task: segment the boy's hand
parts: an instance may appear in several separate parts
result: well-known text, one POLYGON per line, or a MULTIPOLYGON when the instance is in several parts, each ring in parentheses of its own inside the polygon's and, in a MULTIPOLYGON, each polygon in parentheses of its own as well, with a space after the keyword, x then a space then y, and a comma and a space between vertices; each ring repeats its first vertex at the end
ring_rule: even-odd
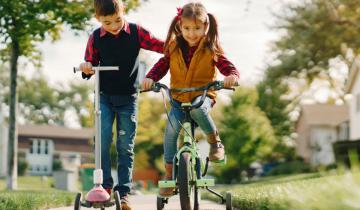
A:
POLYGON ((237 78, 235 76, 231 75, 230 75, 224 78, 224 87, 229 88, 235 85, 237 81, 237 78))
POLYGON ((149 78, 145 78, 142 82, 141 88, 144 90, 147 90, 151 88, 154 82, 153 80, 149 78))
POLYGON ((81 63, 79 67, 81 71, 87 75, 93 75, 95 73, 92 69, 92 64, 89 62, 83 62, 85 63, 81 63))

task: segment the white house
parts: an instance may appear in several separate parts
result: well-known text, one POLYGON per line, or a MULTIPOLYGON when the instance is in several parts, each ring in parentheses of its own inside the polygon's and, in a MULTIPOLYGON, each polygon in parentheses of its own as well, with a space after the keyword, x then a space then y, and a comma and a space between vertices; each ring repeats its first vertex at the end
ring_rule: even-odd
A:
POLYGON ((346 86, 346 93, 351 94, 352 96, 350 103, 350 139, 352 140, 356 140, 360 139, 360 56, 359 56, 357 57, 356 57, 352 65, 351 65, 349 77, 346 86))
POLYGON ((54 159, 60 160, 64 169, 70 170, 76 173, 81 163, 81 159, 89 161, 93 155, 93 150, 91 142, 94 135, 93 129, 86 128, 80 129, 70 129, 65 127, 44 125, 24 125, 19 126, 18 137, 18 151, 19 159, 25 159, 29 165, 29 174, 34 175, 48 175, 52 174, 52 168, 54 159))
POLYGON ((349 109, 347 105, 343 105, 339 106, 335 105, 319 104, 313 104, 309 105, 302 105, 300 116, 296 125, 296 130, 298 137, 296 140, 296 151, 298 155, 308 162, 314 165, 328 165, 335 162, 335 158, 333 150, 333 143, 339 139, 343 140, 347 140, 347 127, 346 127, 349 116, 349 109))
POLYGON ((8 143, 7 145, 8 133, 8 129, 3 117, 1 110, 0 108, 0 177, 2 177, 6 176, 7 172, 7 151, 8 143))

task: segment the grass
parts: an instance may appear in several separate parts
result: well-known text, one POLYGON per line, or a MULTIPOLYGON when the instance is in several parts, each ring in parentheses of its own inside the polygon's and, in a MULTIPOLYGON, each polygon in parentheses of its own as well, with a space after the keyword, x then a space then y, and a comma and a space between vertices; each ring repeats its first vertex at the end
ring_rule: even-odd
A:
MULTIPOLYGON (((227 187, 223 187, 219 189, 221 192, 231 191, 233 196, 233 206, 238 209, 247 210, 286 210, 290 209, 299 210, 351 210, 360 208, 360 173, 348 173, 341 175, 322 175, 318 174, 300 175, 285 177, 268 178, 257 182, 245 184, 234 185, 227 187)), ((202 197, 216 201, 219 199, 206 192, 202 197)))
POLYGON ((64 206, 68 206, 72 204, 75 197, 73 193, 51 190, 53 191, 1 191, 0 196, 0 210, 9 210, 7 209, 16 210, 24 210, 22 209, 33 210, 46 209, 54 207, 64 206))
POLYGON ((27 176, 23 177, 18 177, 18 190, 14 191, 9 191, 5 190, 6 181, 4 179, 0 179, 0 210, 21 210, 25 209, 32 210, 48 209, 53 207, 66 206, 72 205, 73 201, 75 197, 75 194, 69 192, 57 190, 52 187, 53 183, 53 177, 48 177, 44 178, 36 176, 27 176))

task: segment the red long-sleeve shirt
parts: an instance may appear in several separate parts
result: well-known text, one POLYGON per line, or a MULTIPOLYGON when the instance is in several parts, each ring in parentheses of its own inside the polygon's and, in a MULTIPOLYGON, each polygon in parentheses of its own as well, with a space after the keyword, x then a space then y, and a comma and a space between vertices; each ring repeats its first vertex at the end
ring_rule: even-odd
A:
MULTIPOLYGON (((158 81, 166 75, 169 69, 170 63, 170 58, 169 56, 165 56, 159 59, 159 60, 153 67, 146 76, 146 78, 149 78, 156 82, 158 81)), ((217 62, 216 60, 215 65, 221 73, 225 76, 233 75, 239 78, 239 73, 237 69, 235 67, 224 55, 221 55, 217 57, 217 62)), ((188 68, 189 66, 192 58, 197 48, 197 46, 193 47, 190 47, 186 57, 184 57, 184 60, 188 68)))
MULTIPOLYGON (((150 32, 139 25, 137 25, 138 27, 138 34, 140 46, 143 49, 154 51, 159 53, 163 53, 164 42, 154 37, 150 32)), ((94 45, 94 36, 95 35, 91 34, 88 40, 88 41, 85 53, 85 61, 90 62, 95 66, 99 64, 99 49, 95 48, 94 45)), ((126 33, 131 34, 129 24, 130 23, 126 22, 123 28, 118 35, 114 36, 117 37, 121 33, 126 33)), ((108 33, 105 29, 101 28, 100 31, 100 38, 104 36, 108 33)))

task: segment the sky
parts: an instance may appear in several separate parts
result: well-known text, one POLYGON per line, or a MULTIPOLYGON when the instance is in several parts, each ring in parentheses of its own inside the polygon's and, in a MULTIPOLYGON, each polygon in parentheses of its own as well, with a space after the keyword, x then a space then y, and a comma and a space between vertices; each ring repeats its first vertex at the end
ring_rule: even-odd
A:
MULTIPOLYGON (((277 33, 268 28, 274 23, 274 18, 271 12, 279 9, 282 2, 286 2, 291 0, 224 0, 220 1, 216 0, 202 0, 202 2, 210 13, 214 14, 218 18, 221 44, 229 60, 234 63, 241 75, 241 82, 247 84, 254 84, 261 79, 265 61, 268 54, 270 43, 278 37, 277 33)), ((87 32, 82 32, 79 36, 75 36, 69 29, 65 28, 61 35, 61 40, 54 43, 47 41, 38 45, 43 53, 42 71, 49 80, 51 84, 62 83, 70 81, 77 81, 81 77, 75 76, 72 72, 72 68, 79 65, 83 61, 85 49, 89 34, 91 30, 87 32)), ((176 7, 180 6, 188 2, 188 0, 149 0, 143 4, 135 11, 131 11, 127 16, 127 21, 138 23, 150 31, 157 37, 161 39, 165 39, 169 24, 172 19, 176 14, 176 7)), ((155 53, 146 53, 151 65, 157 61, 160 56, 155 53)), ((92 20, 94 30, 99 25, 95 19, 92 20)), ((26 71, 28 75, 33 75, 34 69, 30 68, 26 71)))

